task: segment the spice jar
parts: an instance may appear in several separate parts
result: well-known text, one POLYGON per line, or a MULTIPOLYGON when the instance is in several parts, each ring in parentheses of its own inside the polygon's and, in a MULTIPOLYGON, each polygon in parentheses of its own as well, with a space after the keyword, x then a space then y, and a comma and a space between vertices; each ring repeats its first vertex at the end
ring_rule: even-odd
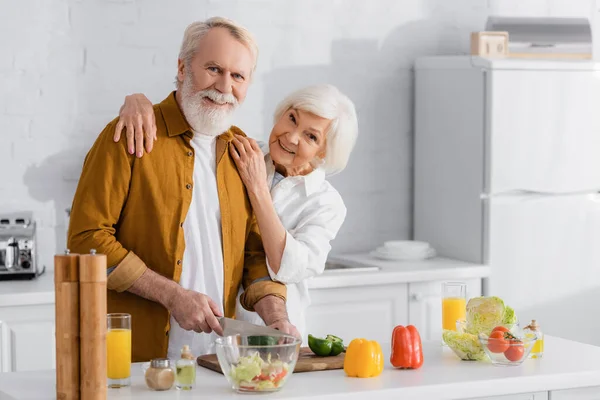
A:
POLYGON ((196 376, 196 364, 193 356, 188 345, 184 345, 181 351, 181 359, 178 360, 176 364, 176 374, 177 376, 176 387, 181 390, 191 390, 195 384, 196 376))
POLYGON ((170 360, 168 359, 159 358, 151 360, 150 366, 145 373, 145 380, 148 387, 153 390, 160 391, 169 390, 173 386, 175 379, 175 372, 171 365, 170 360))

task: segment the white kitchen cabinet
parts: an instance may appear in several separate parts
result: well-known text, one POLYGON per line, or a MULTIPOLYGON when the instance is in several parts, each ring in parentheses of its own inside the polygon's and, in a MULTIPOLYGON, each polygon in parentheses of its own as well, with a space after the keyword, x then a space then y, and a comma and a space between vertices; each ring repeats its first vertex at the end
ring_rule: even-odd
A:
POLYGON ((310 290, 311 304, 307 310, 306 327, 306 335, 309 333, 323 337, 328 334, 336 335, 348 342, 352 339, 361 337, 385 343, 390 342, 392 331, 395 325, 408 323, 408 295, 406 282, 396 284, 316 289, 310 290))
MULTIPOLYGON (((423 340, 441 340, 441 289, 442 281, 426 281, 424 282, 388 284, 334 288, 311 289, 310 293, 312 302, 307 311, 307 325, 306 334, 310 333, 314 335, 323 336, 330 333, 341 337, 347 341, 353 338, 362 337, 386 343, 390 342, 392 330, 395 326, 412 324, 418 329, 423 340)), ((467 298, 481 296, 482 285, 480 279, 467 279, 467 298)))
MULTIPOLYGON (((442 318, 441 304, 442 302, 442 281, 433 281, 429 282, 418 282, 409 284, 408 295, 408 323, 414 325, 418 330, 421 336, 422 340, 441 340, 442 330, 441 322, 442 318)), ((481 279, 470 279, 464 281, 467 285, 467 299, 480 296, 482 295, 482 288, 481 279)))
POLYGON ((10 371, 8 367, 10 364, 11 359, 10 358, 11 352, 9 347, 8 336, 8 327, 6 323, 0 321, 0 372, 6 372, 10 371))
POLYGON ((600 387, 587 387, 589 388, 572 389, 553 391, 550 392, 550 400, 600 400, 600 387))
MULTIPOLYGON (((548 392, 537 392, 535 393, 527 393, 510 395, 498 396, 487 397, 481 398, 474 398, 470 400, 549 400, 548 392)), ((554 400, 553 396, 550 400, 554 400)))
POLYGON ((53 304, 45 305, 22 306, 0 307, 0 372, 8 372, 42 370, 52 369, 55 365, 55 327, 54 320, 55 310, 53 304))

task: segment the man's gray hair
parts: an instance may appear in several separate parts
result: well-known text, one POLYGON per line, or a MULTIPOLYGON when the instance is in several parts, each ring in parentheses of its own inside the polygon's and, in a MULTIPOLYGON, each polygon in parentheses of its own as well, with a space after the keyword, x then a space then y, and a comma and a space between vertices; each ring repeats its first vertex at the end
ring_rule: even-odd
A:
POLYGON ((256 67, 258 56, 258 46, 252 34, 244 27, 231 20, 221 17, 213 17, 203 21, 192 22, 185 30, 183 41, 179 53, 179 58, 188 66, 198 50, 199 41, 207 34, 210 29, 215 28, 224 28, 228 30, 233 37, 249 49, 253 57, 254 63, 251 72, 252 75, 256 67))
POLYGON ((326 151, 323 164, 319 166, 323 168, 328 176, 344 171, 358 136, 358 124, 354 103, 333 85, 322 84, 305 87, 290 94, 278 104, 274 114, 275 123, 290 109, 296 109, 311 113, 320 117, 331 120, 329 127, 325 137, 326 143, 326 151))

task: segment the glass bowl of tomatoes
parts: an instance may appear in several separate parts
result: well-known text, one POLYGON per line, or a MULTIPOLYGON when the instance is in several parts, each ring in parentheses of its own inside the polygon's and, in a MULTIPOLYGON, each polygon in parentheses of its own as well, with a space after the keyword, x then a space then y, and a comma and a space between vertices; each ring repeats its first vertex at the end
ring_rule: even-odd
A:
POLYGON ((505 366, 511 366, 520 365, 529 355, 537 338, 535 335, 516 335, 504 326, 498 326, 492 330, 489 336, 482 334, 479 335, 479 340, 483 349, 494 365, 505 366))

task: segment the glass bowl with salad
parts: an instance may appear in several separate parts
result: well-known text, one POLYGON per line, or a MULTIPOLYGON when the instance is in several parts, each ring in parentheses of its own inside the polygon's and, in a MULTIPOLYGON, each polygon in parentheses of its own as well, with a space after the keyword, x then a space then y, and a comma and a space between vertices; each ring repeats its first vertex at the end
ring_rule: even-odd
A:
POLYGON ((292 373, 298 358, 301 341, 297 338, 286 334, 268 336, 264 335, 249 335, 239 334, 216 339, 216 353, 222 371, 234 390, 241 392, 272 392, 280 390, 285 384, 292 373))

